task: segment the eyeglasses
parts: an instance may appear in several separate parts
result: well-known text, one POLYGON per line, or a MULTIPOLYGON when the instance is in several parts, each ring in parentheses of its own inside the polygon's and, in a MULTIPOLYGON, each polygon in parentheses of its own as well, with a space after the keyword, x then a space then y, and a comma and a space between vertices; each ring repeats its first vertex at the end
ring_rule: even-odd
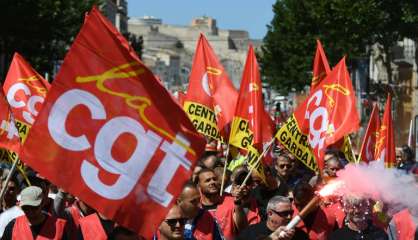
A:
POLYGON ((184 218, 179 218, 177 219, 167 219, 163 220, 170 226, 173 227, 177 225, 178 222, 181 226, 185 225, 186 221, 186 219, 184 218))
POLYGON ((288 169, 290 169, 294 166, 290 164, 280 164, 277 166, 281 169, 284 169, 286 167, 288 169))
POLYGON ((272 209, 270 210, 279 216, 284 218, 285 217, 289 216, 293 216, 294 212, 293 210, 284 211, 280 212, 272 209))

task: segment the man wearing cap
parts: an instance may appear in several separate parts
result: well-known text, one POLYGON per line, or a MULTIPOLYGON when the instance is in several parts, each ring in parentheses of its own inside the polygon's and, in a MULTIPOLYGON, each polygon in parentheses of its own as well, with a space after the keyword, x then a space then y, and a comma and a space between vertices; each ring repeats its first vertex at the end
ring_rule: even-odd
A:
POLYGON ((21 200, 19 204, 25 215, 19 217, 9 223, 6 227, 2 240, 17 239, 35 239, 40 236, 43 239, 67 239, 65 228, 66 221, 62 219, 58 219, 42 211, 44 200, 43 202, 44 196, 41 188, 35 186, 31 186, 22 190, 21 195, 21 200))

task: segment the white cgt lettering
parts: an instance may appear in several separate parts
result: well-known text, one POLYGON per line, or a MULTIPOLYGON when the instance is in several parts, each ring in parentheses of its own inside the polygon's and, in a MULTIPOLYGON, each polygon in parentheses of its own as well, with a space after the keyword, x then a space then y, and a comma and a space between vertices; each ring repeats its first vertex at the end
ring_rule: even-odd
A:
POLYGON ((17 101, 15 98, 16 93, 20 90, 22 90, 26 96, 31 96, 29 99, 28 98, 27 106, 27 110, 29 111, 24 110, 22 113, 23 117, 29 124, 33 124, 34 122, 34 117, 38 116, 38 112, 35 108, 36 103, 42 103, 44 102, 44 98, 36 95, 32 96, 31 95, 31 92, 27 85, 23 83, 17 83, 13 85, 12 85, 7 94, 7 99, 10 105, 14 108, 21 108, 26 106, 25 102, 21 100, 17 101))
POLYGON ((91 163, 86 160, 82 162, 81 169, 81 175, 88 186, 100 195, 106 198, 116 200, 126 197, 132 190, 148 164, 162 139, 150 131, 146 132, 142 126, 138 122, 131 118, 127 117, 115 117, 106 123, 98 132, 94 146, 94 151, 95 157, 100 166, 108 172, 115 174, 120 175, 117 181, 112 185, 105 185, 99 178, 99 169, 91 163), (134 136, 137 141, 137 145, 133 153, 127 161, 123 163, 112 158, 112 147, 119 136, 124 133, 128 133, 134 136))
POLYGON ((322 133, 326 131, 328 127, 328 113, 326 108, 322 106, 318 107, 323 97, 322 90, 317 90, 308 101, 307 105, 307 110, 314 99, 314 106, 316 106, 315 110, 311 114, 308 109, 305 113, 305 118, 309 120, 309 138, 308 140, 312 148, 317 148, 322 149, 325 141, 325 137, 321 137, 322 133), (321 120, 319 129, 315 129, 315 123, 319 117, 321 120))
MULTIPOLYGON (((92 163, 83 159, 81 166, 81 175, 87 186, 102 197, 113 200, 117 200, 125 198, 133 189, 160 145, 162 138, 149 129, 147 132, 139 122, 129 117, 123 116, 119 116, 111 119, 105 123, 98 132, 94 144, 94 154, 98 164, 103 168, 100 169, 92 163), (137 144, 132 154, 126 162, 120 162, 113 158, 112 153, 112 148, 117 139, 124 133, 128 133, 135 137, 137 144), (119 175, 118 179, 111 185, 103 183, 99 177, 99 171, 105 171, 110 173, 119 175)), ((52 137, 57 144, 66 149, 72 151, 81 151, 92 148, 85 135, 79 136, 73 136, 65 130, 65 125, 68 115, 72 109, 79 105, 83 105, 89 109, 92 119, 105 119, 106 115, 104 107, 98 98, 89 92, 82 90, 74 89, 66 92, 58 98, 51 109, 48 120, 48 129, 52 137)), ((189 171, 191 164, 184 156, 187 151, 175 142, 170 144, 164 141, 161 145, 161 150, 167 153, 153 176, 147 189, 149 196, 155 201, 161 205, 166 207, 171 201, 173 197, 166 189, 174 176, 177 169, 182 166, 189 171)), ((176 139, 189 146, 189 142, 186 139, 179 135, 176 139)))

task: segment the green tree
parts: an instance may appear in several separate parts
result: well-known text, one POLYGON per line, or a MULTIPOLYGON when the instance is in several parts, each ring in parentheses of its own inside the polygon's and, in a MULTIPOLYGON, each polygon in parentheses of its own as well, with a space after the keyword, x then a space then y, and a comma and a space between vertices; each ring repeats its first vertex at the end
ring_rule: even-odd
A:
POLYGON ((99 0, 39 0, 35 1, 31 0, 2 0, 0 3, 0 9, 2 9, 2 14, 0 14, 0 77, 4 78, 14 52, 20 52, 40 73, 51 72, 56 61, 62 60, 69 46, 79 30, 84 18, 84 14, 89 11, 94 4, 99 5, 103 1, 99 0))
MULTIPOLYGON (((392 46, 406 35, 407 30, 415 20, 415 4, 412 0, 311 0, 302 1, 294 0, 278 0, 273 7, 274 17, 268 28, 261 54, 261 61, 262 71, 268 81, 280 91, 285 92, 292 88, 300 90, 306 85, 310 85, 312 64, 316 44, 315 40, 320 39, 323 44, 331 65, 333 65, 344 55, 348 57, 348 66, 352 65, 356 58, 368 57, 370 53, 370 46, 376 43, 380 46, 385 66, 386 65, 390 82, 392 78, 392 70, 390 64, 392 60, 392 46)), ((410 35, 415 35, 410 30, 410 35)))

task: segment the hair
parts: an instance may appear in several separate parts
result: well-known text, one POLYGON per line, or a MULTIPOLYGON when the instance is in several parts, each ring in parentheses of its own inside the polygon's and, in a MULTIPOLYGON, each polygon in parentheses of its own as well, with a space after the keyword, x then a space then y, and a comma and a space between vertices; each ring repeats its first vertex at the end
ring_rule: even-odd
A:
POLYGON ((207 168, 202 168, 199 172, 198 171, 196 175, 195 182, 194 182, 197 186, 199 183, 200 179, 200 175, 207 172, 211 172, 216 175, 216 174, 213 169, 207 168))
POLYGON ((182 193, 185 189, 189 188, 193 188, 197 189, 197 185, 192 181, 190 180, 188 181, 187 181, 184 183, 182 189, 182 193))
POLYGON ((273 196, 269 201, 267 205, 267 211, 270 210, 275 209, 276 205, 280 203, 284 203, 291 204, 291 202, 289 198, 284 196, 273 196))
POLYGON ((305 181, 301 181, 295 186, 293 190, 293 194, 294 198, 299 200, 300 199, 307 196, 313 197, 315 193, 314 194, 314 189, 309 183, 305 181))
POLYGON ((413 161, 414 159, 413 160, 414 156, 413 151, 409 146, 405 144, 406 145, 402 145, 402 151, 406 156, 406 161, 413 161))
POLYGON ((370 204, 369 200, 366 198, 354 195, 346 195, 343 197, 343 201, 345 205, 348 204, 352 205, 356 205, 362 203, 366 203, 370 204))

